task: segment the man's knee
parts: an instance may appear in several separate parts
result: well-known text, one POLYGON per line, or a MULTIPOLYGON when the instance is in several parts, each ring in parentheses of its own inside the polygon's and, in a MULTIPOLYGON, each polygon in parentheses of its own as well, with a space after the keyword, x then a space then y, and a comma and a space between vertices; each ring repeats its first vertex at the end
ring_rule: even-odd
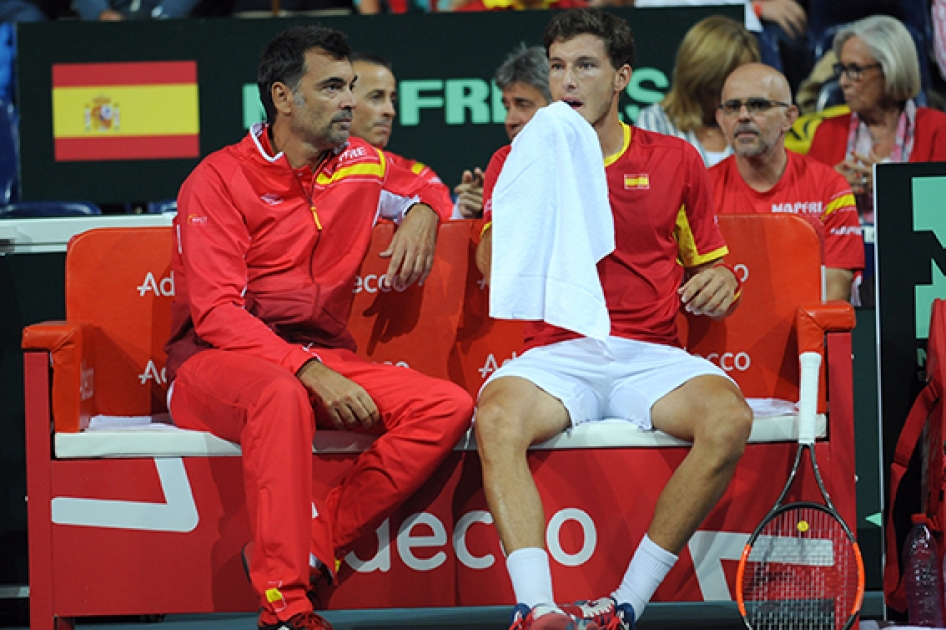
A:
POLYGON ((467 425, 471 419, 473 414, 474 404, 472 397, 466 390, 455 384, 449 381, 443 380, 438 380, 439 387, 437 389, 436 393, 442 404, 446 406, 452 416, 463 418, 467 425))
POLYGON ((501 449, 505 450, 509 449, 524 452, 534 439, 515 406, 508 404, 508 399, 501 396, 492 396, 481 400, 476 409, 474 428, 478 447, 480 454, 488 458, 501 449))
POLYGON ((427 392, 431 399, 435 401, 441 411, 440 415, 449 422, 444 427, 444 433, 449 434, 448 439, 452 440, 451 444, 456 443, 469 428, 472 421, 474 405, 472 397, 467 391, 450 381, 434 379, 427 392))
POLYGON ((435 415, 439 417, 452 417, 463 418, 468 423, 472 417, 474 403, 471 395, 464 389, 451 381, 441 378, 436 378, 413 372, 414 379, 408 382, 411 389, 411 404, 414 412, 427 416, 435 415))
POLYGON ((306 389, 299 379, 290 373, 286 372, 281 374, 271 375, 260 389, 260 399, 287 400, 289 404, 293 404, 297 405, 308 400, 308 394, 306 389))
POLYGON ((753 418, 753 412, 740 393, 731 388, 717 388, 708 398, 704 399, 703 409, 704 425, 695 435, 695 442, 702 441, 712 448, 724 465, 736 462, 743 453, 751 431, 753 418))

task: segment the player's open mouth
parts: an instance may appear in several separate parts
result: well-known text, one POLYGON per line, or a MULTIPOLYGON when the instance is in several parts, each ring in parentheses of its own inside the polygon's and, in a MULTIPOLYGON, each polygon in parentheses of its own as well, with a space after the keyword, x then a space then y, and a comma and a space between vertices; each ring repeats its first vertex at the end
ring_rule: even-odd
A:
POLYGON ((567 98, 562 100, 564 102, 574 109, 578 109, 583 105, 582 101, 575 99, 569 99, 567 98))

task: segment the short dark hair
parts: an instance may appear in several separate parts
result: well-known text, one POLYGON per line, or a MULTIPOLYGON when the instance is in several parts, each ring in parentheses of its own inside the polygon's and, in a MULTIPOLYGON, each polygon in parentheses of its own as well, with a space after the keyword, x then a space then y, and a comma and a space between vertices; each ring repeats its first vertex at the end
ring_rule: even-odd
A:
POLYGON ((385 68, 393 73, 393 68, 392 63, 389 59, 377 54, 365 52, 355 52, 350 56, 350 60, 353 64, 356 62, 361 62, 385 68))
POLYGON ((498 87, 502 90, 515 83, 519 83, 533 87, 541 93, 547 102, 552 102, 548 81, 549 75, 549 64, 546 52, 539 46, 527 47, 525 43, 521 43, 518 47, 507 56, 494 75, 494 80, 498 87))
POLYGON ((581 34, 590 34, 600 38, 603 42, 613 68, 618 69, 626 64, 633 67, 634 63, 635 49, 633 33, 626 20, 615 15, 596 8, 583 8, 565 11, 557 14, 550 21, 543 36, 543 43, 548 53, 552 44, 559 41, 567 41, 581 34))
POLYGON ((278 82, 283 83, 295 91, 306 71, 306 53, 313 48, 318 48, 338 60, 351 58, 351 50, 345 34, 340 31, 316 25, 292 26, 281 32, 264 48, 259 65, 257 79, 261 100, 266 112, 268 122, 272 124, 276 117, 276 111, 272 96, 272 86, 278 82))

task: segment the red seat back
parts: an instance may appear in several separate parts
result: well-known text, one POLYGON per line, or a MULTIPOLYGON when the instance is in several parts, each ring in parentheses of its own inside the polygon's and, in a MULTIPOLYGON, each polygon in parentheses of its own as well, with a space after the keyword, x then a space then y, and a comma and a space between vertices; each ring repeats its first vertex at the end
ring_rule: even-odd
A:
POLYGON ((439 230, 436 261, 424 286, 413 285, 402 292, 382 287, 382 280, 391 259, 377 256, 387 248, 395 232, 392 223, 375 226, 370 247, 356 280, 354 300, 348 327, 358 345, 358 354, 372 361, 407 366, 434 377, 449 378, 448 361, 463 307, 464 285, 467 275, 467 250, 472 227, 469 221, 451 221, 443 224, 439 230))
POLYGON ((819 304, 822 300, 822 277, 820 244, 816 231, 802 218, 789 214, 751 215, 725 214, 718 217, 719 225, 730 251, 726 258, 743 280, 742 300, 735 312, 724 320, 714 320, 704 317, 678 316, 678 322, 688 350, 705 357, 721 366, 740 386, 746 397, 798 400, 798 350, 794 327, 796 311, 799 306, 819 304))
POLYGON ((174 280, 170 269, 171 229, 163 227, 93 229, 75 236, 69 243, 66 261, 66 320, 95 323, 94 342, 94 412, 109 415, 146 415, 166 411, 167 386, 164 369, 166 358, 163 348, 170 332, 170 305, 174 295, 174 280))
POLYGON ((472 238, 467 242, 468 270, 465 285, 464 308, 456 335, 456 343, 450 359, 450 379, 465 389, 475 398, 486 379, 505 362, 515 357, 522 346, 525 321, 497 320, 489 318, 489 289, 475 263, 475 253, 483 221, 472 221, 472 238))

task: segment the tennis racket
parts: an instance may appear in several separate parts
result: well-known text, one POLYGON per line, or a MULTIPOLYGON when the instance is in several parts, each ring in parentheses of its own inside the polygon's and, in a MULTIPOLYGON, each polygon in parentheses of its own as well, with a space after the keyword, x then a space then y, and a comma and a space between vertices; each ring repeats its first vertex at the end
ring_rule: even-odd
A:
POLYGON ((736 581, 736 598, 739 610, 749 630, 843 630, 851 627, 860 611, 864 593, 864 567, 860 550, 849 528, 840 517, 825 489, 815 456, 815 417, 817 409, 819 373, 821 360, 819 353, 807 352, 800 355, 801 370, 798 421, 798 448, 792 469, 785 486, 773 507, 754 531, 744 549, 738 567, 736 581), (783 504, 795 480, 805 451, 810 453, 811 466, 824 504, 804 501, 783 504))

